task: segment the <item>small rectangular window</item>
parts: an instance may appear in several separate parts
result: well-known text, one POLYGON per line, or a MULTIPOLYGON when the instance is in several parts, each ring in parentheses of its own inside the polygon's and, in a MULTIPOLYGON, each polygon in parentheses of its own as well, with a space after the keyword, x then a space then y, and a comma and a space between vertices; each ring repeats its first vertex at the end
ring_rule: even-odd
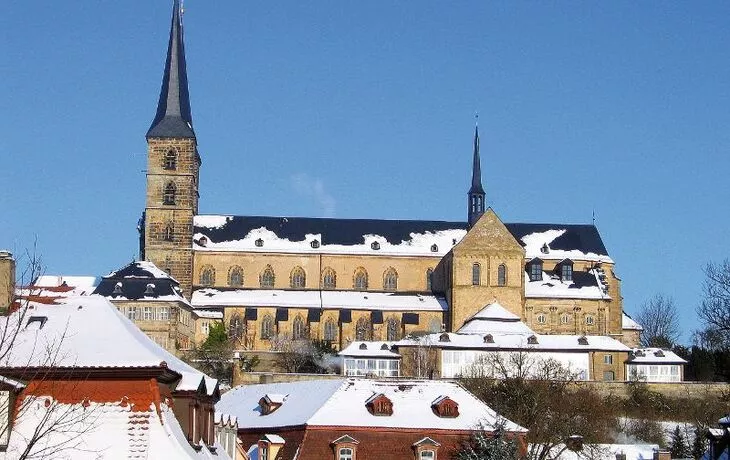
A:
POLYGON ((145 306, 143 312, 143 319, 146 320, 154 320, 154 312, 152 307, 149 307, 145 306))
POLYGON ((137 319, 137 308, 134 306, 129 306, 126 311, 128 319, 133 321, 137 319))
POLYGON ((604 364, 611 365, 613 364, 613 356, 609 354, 605 354, 607 355, 604 355, 604 364))
POLYGON ((611 381, 615 380, 615 375, 613 371, 605 371, 603 374, 603 380, 606 381, 611 381))

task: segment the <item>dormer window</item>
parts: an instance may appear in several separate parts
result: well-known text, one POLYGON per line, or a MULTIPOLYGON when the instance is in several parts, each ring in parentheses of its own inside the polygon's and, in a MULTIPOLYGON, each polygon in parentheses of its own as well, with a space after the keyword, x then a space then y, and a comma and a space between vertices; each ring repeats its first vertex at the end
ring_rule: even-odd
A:
POLYGON ((483 337, 483 342, 493 344, 494 342, 495 344, 494 339, 492 334, 488 334, 483 337))
POLYGON ((371 249, 374 250, 378 250, 380 249, 380 245, 379 242, 375 241, 371 243, 371 249))
POLYGON ((122 290, 122 284, 121 282, 117 282, 114 287, 112 295, 113 294, 120 295, 123 293, 122 290))
POLYGON ((362 343, 359 345, 359 349, 362 350, 367 350, 367 345, 366 343, 362 343))
POLYGON ((581 345, 587 346, 589 344, 588 341, 587 337, 583 336, 582 336, 578 338, 578 344, 581 345))
POLYGON ((255 240, 255 246, 258 247, 263 247, 264 243, 263 239, 259 238, 255 240))
POLYGON ((431 406, 433 411, 437 416, 445 418, 454 418, 459 416, 458 404, 447 396, 443 395, 445 396, 441 396, 434 401, 431 406))
POLYGON ((536 336, 534 335, 532 335, 528 337, 527 341, 528 345, 536 345, 538 344, 538 340, 536 336))
POLYGON ((373 396, 366 401, 366 407, 371 414, 377 416, 391 416, 393 413, 393 405, 391 400, 386 396, 382 394, 378 394, 373 396))
POLYGON ((543 267, 542 260, 536 258, 529 262, 528 269, 530 281, 541 281, 542 279, 543 267))
POLYGON ((278 394, 265 394, 259 401, 259 405, 261 409, 261 415, 268 415, 272 413, 278 409, 284 402, 286 398, 286 395, 278 394))
POLYGON ((144 292, 144 295, 154 295, 154 291, 155 285, 151 283, 150 283, 146 285, 146 288, 144 292))
POLYGON ((449 335, 450 334, 443 332, 439 337, 439 342, 449 342, 451 341, 449 335))
POLYGON ((28 320, 26 324, 26 328, 28 328, 35 324, 37 325, 38 329, 42 329, 49 318, 45 316, 31 316, 28 320))
POLYGON ((433 252, 438 252, 438 246, 435 244, 433 244, 430 249, 432 253, 433 252))
POLYGON ((359 443, 357 440, 348 435, 344 435, 337 439, 332 442, 331 444, 333 447, 335 454, 335 460, 356 460, 356 454, 357 446, 359 443))
POLYGON ((540 250, 542 252, 540 253, 547 254, 549 253, 549 248, 547 244, 546 243, 544 243, 540 250))
POLYGON ((198 241, 199 246, 206 247, 208 242, 208 238, 204 236, 202 236, 198 241))
POLYGON ((571 282, 573 279, 573 263, 570 259, 565 259, 559 263, 558 267, 561 281, 566 282, 571 282))
POLYGON ((310 244, 311 248, 316 249, 320 247, 320 243, 319 241, 315 239, 316 240, 312 240, 310 244))
POLYGON ((413 444, 413 448, 415 451, 415 460, 436 460, 437 458, 439 447, 442 445, 429 437, 426 437, 413 444))

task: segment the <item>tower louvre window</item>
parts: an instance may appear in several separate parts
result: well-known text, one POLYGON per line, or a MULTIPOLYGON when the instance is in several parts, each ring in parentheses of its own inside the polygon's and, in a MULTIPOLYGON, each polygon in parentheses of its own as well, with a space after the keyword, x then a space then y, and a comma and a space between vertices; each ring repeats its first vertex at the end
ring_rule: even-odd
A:
POLYGON ((170 223, 166 226, 163 237, 165 241, 171 242, 174 241, 174 227, 172 223, 170 223))
POLYGON ((501 264, 498 266, 497 281, 498 286, 506 286, 507 276, 507 271, 506 266, 505 264, 501 264))
POLYGON ((172 182, 168 182, 164 189, 163 198, 163 205, 172 205, 176 204, 176 185, 172 182))
POLYGON ((481 269, 480 264, 476 263, 475 262, 472 266, 472 285, 476 286, 480 285, 481 275, 481 269))
POLYGON ((167 170, 175 170, 177 167, 177 159, 178 155, 176 149, 170 149, 165 154, 163 167, 167 170))

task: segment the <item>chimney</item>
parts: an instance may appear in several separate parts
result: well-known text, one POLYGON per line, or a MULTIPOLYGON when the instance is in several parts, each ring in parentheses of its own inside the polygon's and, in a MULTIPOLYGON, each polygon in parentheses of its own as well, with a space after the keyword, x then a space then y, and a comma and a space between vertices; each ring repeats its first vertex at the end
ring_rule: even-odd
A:
POLYGON ((11 252, 4 250, 0 250, 0 310, 4 310, 8 308, 14 297, 15 281, 15 260, 14 260, 11 252))
POLYGON ((663 450, 657 450, 659 451, 654 451, 653 456, 653 460, 671 460, 671 454, 669 451, 663 450))

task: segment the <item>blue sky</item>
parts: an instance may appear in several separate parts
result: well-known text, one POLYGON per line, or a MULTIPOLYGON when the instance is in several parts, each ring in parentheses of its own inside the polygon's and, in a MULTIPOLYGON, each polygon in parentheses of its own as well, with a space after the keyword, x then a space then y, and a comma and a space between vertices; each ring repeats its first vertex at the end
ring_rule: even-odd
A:
MULTIPOLYGON (((590 223, 592 213, 623 280, 624 307, 629 313, 657 292, 676 298, 686 330, 697 327, 694 310, 701 296, 702 265, 729 257, 730 213, 730 35, 728 2, 347 2, 259 2, 187 0, 184 20, 193 118, 202 157, 200 212, 205 213, 465 220, 474 112, 479 112, 484 181, 488 202, 505 222, 590 223)), ((166 50, 171 1, 50 2, 7 0, 0 7, 0 152, 2 156, 0 246, 20 253, 36 239, 49 273, 103 274, 131 260, 137 253, 136 223, 144 205, 145 133, 154 115, 166 50)))

